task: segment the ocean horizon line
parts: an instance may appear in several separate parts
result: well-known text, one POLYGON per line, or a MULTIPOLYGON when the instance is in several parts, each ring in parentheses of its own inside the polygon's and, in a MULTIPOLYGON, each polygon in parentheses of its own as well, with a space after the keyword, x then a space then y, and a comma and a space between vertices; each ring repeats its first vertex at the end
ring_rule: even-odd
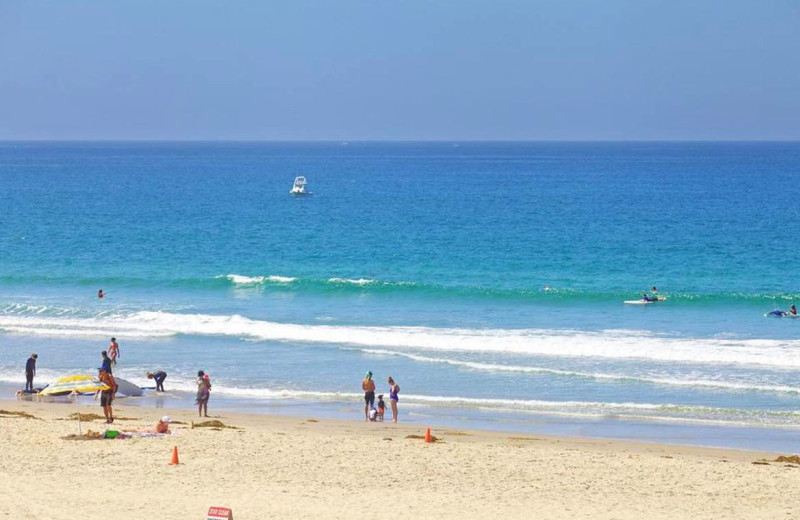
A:
POLYGON ((641 143, 656 144, 764 144, 768 143, 783 144, 800 144, 800 138, 780 139, 651 139, 644 138, 630 139, 349 139, 345 138, 339 139, 330 138, 322 139, 204 139, 118 138, 100 139, 70 138, 57 138, 55 139, 0 139, 0 144, 40 144, 44 143, 75 144, 107 143, 155 144, 163 143, 176 144, 325 144, 463 144, 629 144, 641 143))

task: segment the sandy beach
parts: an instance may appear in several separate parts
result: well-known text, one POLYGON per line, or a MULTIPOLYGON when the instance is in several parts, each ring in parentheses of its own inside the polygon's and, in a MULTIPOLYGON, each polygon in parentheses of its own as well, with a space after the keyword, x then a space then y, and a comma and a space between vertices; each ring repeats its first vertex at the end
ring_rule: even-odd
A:
MULTIPOLYGON (((164 412, 172 415, 174 435, 160 438, 79 441, 63 439, 79 430, 76 420, 67 418, 76 408, 65 404, 1 401, 0 435, 4 440, 0 454, 0 510, 6 518, 54 518, 67 513, 118 519, 165 518, 200 519, 212 505, 232 508, 236 518, 348 518, 384 514, 396 518, 678 518, 793 518, 800 509, 800 465, 774 461, 779 454, 472 431, 432 430, 438 441, 429 445, 417 437, 426 432, 401 425, 279 416, 234 414, 216 411, 211 418, 234 428, 191 427, 200 419, 186 410, 170 410, 118 405, 115 429, 130 430, 151 426, 164 412), (180 466, 169 466, 173 446, 178 446, 180 466)), ((104 420, 82 422, 83 430, 104 431, 104 420)), ((100 413, 100 406, 81 406, 81 413, 100 413)))

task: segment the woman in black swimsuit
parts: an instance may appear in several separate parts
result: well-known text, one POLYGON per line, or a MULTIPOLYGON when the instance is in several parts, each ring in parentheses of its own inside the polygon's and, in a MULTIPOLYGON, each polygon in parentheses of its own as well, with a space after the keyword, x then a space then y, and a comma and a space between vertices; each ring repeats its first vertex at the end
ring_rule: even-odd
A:
POLYGON ((393 418, 393 422, 397 423, 398 416, 398 412, 397 405, 399 398, 398 394, 399 394, 400 389, 399 385, 395 382, 391 376, 387 379, 390 387, 389 395, 393 418))

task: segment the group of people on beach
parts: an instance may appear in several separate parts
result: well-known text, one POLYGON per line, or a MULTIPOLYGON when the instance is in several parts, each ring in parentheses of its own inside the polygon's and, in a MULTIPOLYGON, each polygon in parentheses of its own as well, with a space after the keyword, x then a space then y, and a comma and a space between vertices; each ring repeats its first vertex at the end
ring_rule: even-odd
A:
POLYGON ((120 349, 115 337, 112 336, 108 349, 101 352, 101 365, 98 369, 98 378, 108 389, 99 391, 95 393, 95 400, 100 396, 100 404, 103 410, 106 421, 109 424, 114 422, 113 411, 112 405, 115 398, 118 387, 116 380, 113 375, 112 365, 117 365, 117 357, 121 357, 120 353, 120 349))
MULTIPOLYGON (((107 422, 113 423, 113 412, 111 405, 116 395, 117 385, 112 373, 111 366, 116 364, 116 359, 119 355, 119 347, 115 338, 111 338, 111 344, 108 350, 101 353, 103 359, 102 366, 98 368, 99 373, 98 378, 111 389, 98 392, 95 397, 100 396, 107 422)), ((199 416, 208 417, 207 409, 211 388, 210 376, 201 369, 197 375, 196 383, 197 383, 196 401, 199 416)), ((161 369, 155 372, 147 372, 147 378, 156 381, 155 392, 165 392, 163 382, 167 377, 167 373, 161 369)))
MULTIPOLYGON (((383 399, 383 394, 378 395, 377 409, 375 406, 375 395, 376 386, 374 381, 372 372, 368 371, 362 381, 362 390, 364 391, 365 407, 365 421, 383 421, 385 412, 385 402, 383 399)), ((397 423, 398 419, 398 404, 400 387, 390 375, 387 381, 389 385, 389 397, 392 414, 392 422, 397 423)))
MULTIPOLYGON (((107 389, 100 390, 95 393, 95 401, 99 397, 106 421, 109 425, 114 422, 113 405, 119 385, 113 375, 113 367, 121 357, 121 351, 115 336, 110 341, 108 349, 101 352, 101 365, 98 369, 98 379, 107 389)), ((362 388, 364 392, 365 406, 365 421, 383 421, 386 405, 382 393, 378 395, 377 408, 375 401, 376 396, 375 392, 376 388, 372 372, 368 370, 362 382, 362 388)), ((212 386, 209 375, 201 370, 197 372, 195 402, 198 406, 198 415, 208 417, 208 403, 212 386)), ((389 387, 389 398, 392 414, 392 422, 398 423, 398 404, 400 387, 390 375, 387 380, 389 387)), ((33 353, 27 361, 25 369, 26 377, 25 393, 34 393, 33 381, 36 371, 37 354, 33 353)), ((152 372, 147 372, 146 377, 156 382, 155 392, 164 392, 164 382, 168 374, 162 370, 152 372)), ((96 296, 100 299, 104 298, 105 292, 101 288, 96 296)))
MULTIPOLYGON (((117 382, 113 375, 113 367, 121 356, 120 348, 115 337, 111 337, 108 349, 101 352, 101 365, 98 369, 98 380, 109 388, 95 392, 95 401, 99 397, 106 421, 109 424, 114 422, 113 405, 118 388, 117 382)), ((212 385, 208 374, 201 370, 198 373, 196 381, 197 385, 196 400, 199 415, 208 417, 207 407, 212 385)), ((39 356, 33 352, 25 364, 26 383, 24 393, 35 393, 33 382, 36 372, 36 363, 39 356)), ((156 382, 155 392, 164 392, 164 382, 168 374, 162 370, 146 373, 148 379, 152 379, 156 382)))

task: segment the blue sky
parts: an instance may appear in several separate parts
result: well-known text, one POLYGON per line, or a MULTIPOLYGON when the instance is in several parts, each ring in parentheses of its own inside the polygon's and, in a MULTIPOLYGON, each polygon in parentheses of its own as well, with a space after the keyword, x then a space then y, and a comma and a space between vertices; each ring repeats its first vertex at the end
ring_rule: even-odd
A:
POLYGON ((655 1, 411 0, 155 1, 24 1, 0 0, 0 139, 470 140, 800 139, 800 0, 655 1))

